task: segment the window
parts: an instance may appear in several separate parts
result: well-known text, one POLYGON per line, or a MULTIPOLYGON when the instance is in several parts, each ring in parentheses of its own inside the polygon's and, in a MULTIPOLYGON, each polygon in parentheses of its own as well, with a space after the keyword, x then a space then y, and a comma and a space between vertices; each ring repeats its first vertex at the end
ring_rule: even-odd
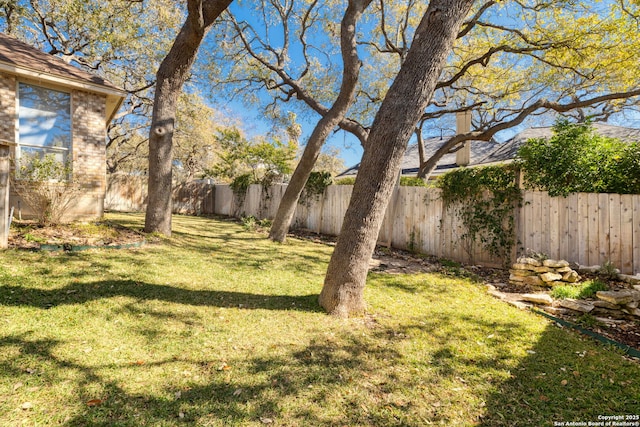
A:
POLYGON ((57 161, 67 165, 71 144, 71 95, 67 93, 19 82, 18 89, 18 128, 16 158, 18 161, 30 158, 42 158, 51 156, 57 161))

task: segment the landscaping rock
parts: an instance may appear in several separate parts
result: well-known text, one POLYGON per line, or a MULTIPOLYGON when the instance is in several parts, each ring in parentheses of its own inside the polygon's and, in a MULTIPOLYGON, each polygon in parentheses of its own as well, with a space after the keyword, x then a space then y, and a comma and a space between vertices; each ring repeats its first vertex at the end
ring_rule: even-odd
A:
POLYGON ((520 309, 528 309, 532 306, 529 304, 521 301, 511 300, 505 300, 507 303, 520 309))
POLYGON ((502 300, 505 299, 506 296, 507 295, 502 292, 499 291, 494 288, 492 289, 488 289, 487 293, 488 292, 491 295, 497 298, 502 300))
POLYGON ((570 313, 571 311, 567 309, 559 307, 548 306, 544 306, 540 308, 546 312, 553 315, 565 315, 570 313))
POLYGON ((627 283, 634 285, 634 288, 640 290, 640 275, 633 275, 619 274, 618 277, 621 280, 627 283))
POLYGON ((602 308, 612 310, 618 310, 621 308, 617 305, 603 300, 595 300, 597 301, 593 301, 593 305, 598 308, 602 308))
POLYGON ((562 281, 570 283, 574 283, 578 282, 579 279, 580 281, 580 277, 577 272, 571 270, 567 272, 562 276, 562 281))
POLYGON ((543 265, 547 267, 556 268, 570 267, 569 266, 569 262, 564 260, 558 260, 548 259, 543 261, 543 265))
POLYGON ((525 271, 535 272, 536 267, 537 268, 542 268, 533 265, 521 263, 517 263, 512 266, 513 271, 518 271, 527 272, 525 271))
POLYGON ((596 320, 602 323, 604 323, 610 325, 616 325, 621 324, 625 322, 624 320, 614 319, 607 318, 601 317, 595 317, 596 320))
POLYGON ((372 259, 369 260, 369 269, 376 269, 380 267, 382 263, 381 262, 380 260, 372 258, 372 259))
POLYGON ((523 284, 531 286, 541 286, 545 285, 545 284, 542 279, 538 276, 531 276, 527 277, 524 277, 522 281, 523 284))
POLYGON ((570 284, 570 283, 562 281, 552 281, 554 282, 549 282, 545 284, 548 286, 554 287, 559 286, 566 285, 570 284))
POLYGON ((584 313, 590 313, 594 308, 594 304, 585 301, 570 299, 564 299, 559 301, 559 306, 572 310, 584 313))
POLYGON ((545 282, 550 282, 561 281, 563 277, 562 275, 556 273, 548 272, 540 275, 540 279, 545 282))
POLYGON ((553 303, 553 299, 547 294, 541 293, 538 293, 534 294, 525 294, 521 295, 522 300, 531 302, 537 304, 546 305, 550 305, 553 303))
POLYGON ((578 273, 571 269, 568 262, 563 260, 544 260, 545 265, 535 265, 535 264, 542 264, 534 258, 518 258, 518 263, 514 264, 510 270, 510 283, 514 285, 543 286, 549 287, 574 283, 581 279, 578 273))
POLYGON ((590 313, 594 314, 605 315, 613 318, 620 319, 629 318, 628 313, 626 313, 621 310, 613 310, 602 308, 595 307, 593 311, 590 313))
POLYGON ((538 267, 544 265, 540 261, 534 258, 526 257, 521 257, 517 259, 517 263, 520 264, 525 264, 538 267))
POLYGON ((601 266, 599 265, 587 266, 580 265, 577 270, 580 273, 598 273, 601 268, 601 266))
POLYGON ((613 304, 619 305, 623 305, 628 303, 634 300, 634 291, 628 290, 621 291, 597 291, 596 295, 598 299, 609 302, 613 304))
POLYGON ((523 279, 527 276, 519 276, 512 274, 511 274, 509 278, 509 281, 513 283, 514 282, 519 282, 521 283, 525 280, 523 279))
MULTIPOLYGON (((522 277, 531 276, 537 274, 532 270, 526 269, 520 268, 522 269, 518 269, 514 268, 519 264, 515 264, 513 268, 509 270, 510 274, 513 275, 522 277)), ((527 265, 521 264, 521 266, 528 267, 527 265)))

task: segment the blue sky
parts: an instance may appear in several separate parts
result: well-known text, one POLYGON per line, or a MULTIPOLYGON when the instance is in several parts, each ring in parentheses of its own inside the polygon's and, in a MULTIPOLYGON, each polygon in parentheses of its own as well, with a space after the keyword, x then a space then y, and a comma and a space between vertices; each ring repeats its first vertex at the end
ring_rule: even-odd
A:
MULTIPOLYGON (((244 130, 249 136, 256 135, 263 135, 271 129, 271 123, 261 118, 262 114, 258 108, 253 109, 236 100, 232 101, 219 96, 216 102, 223 104, 213 105, 217 109, 226 109, 233 115, 239 117, 243 124, 244 130)), ((343 131, 337 131, 330 136, 327 145, 339 148, 346 167, 351 166, 359 162, 362 154, 362 149, 358 140, 350 134, 343 131)), ((303 132, 300 141, 303 145, 321 116, 310 112, 309 107, 301 106, 299 101, 293 101, 288 104, 282 104, 283 113, 289 107, 298 114, 298 121, 302 126, 303 132), (299 114, 301 110, 307 110, 307 114, 299 114), (298 102, 297 106, 292 102, 298 102)), ((234 2, 230 9, 237 14, 239 20, 245 19, 257 25, 258 20, 251 13, 252 2, 234 2)), ((523 128, 531 125, 531 121, 519 127, 495 135, 498 141, 505 141, 523 128)), ((620 117, 617 123, 633 126, 638 126, 637 116, 620 117)), ((278 44, 278 27, 273 27, 269 34, 271 42, 278 44)), ((443 134, 448 135, 455 133, 455 124, 451 122, 450 126, 444 125, 443 134)), ((440 131, 436 130, 425 133, 425 138, 440 136, 440 131)), ((546 122, 539 122, 535 125, 551 125, 554 118, 550 116, 546 122)), ((517 19, 513 17, 508 18, 508 14, 497 18, 504 20, 508 24, 508 19, 517 19)), ((296 54, 294 49, 291 55, 295 61, 296 54)), ((362 51, 361 58, 367 55, 362 51)), ((340 62, 339 58, 335 58, 336 62, 340 62)), ((264 31, 263 27, 258 31, 264 31)), ((329 106, 326 101, 325 106, 329 106)))

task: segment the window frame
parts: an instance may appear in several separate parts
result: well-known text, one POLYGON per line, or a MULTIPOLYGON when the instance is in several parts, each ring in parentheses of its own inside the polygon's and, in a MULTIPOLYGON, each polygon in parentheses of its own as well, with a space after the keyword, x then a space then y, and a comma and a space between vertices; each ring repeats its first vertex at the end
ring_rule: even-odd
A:
MULTIPOLYGON (((63 163, 71 167, 73 158, 73 129, 74 125, 73 108, 74 99, 72 90, 68 88, 47 84, 42 84, 42 82, 34 82, 27 79, 16 79, 15 90, 15 152, 14 157, 16 164, 19 164, 24 149, 42 153, 41 158, 48 154, 52 154, 55 156, 61 154, 63 159, 63 163), (35 145, 22 142, 20 136, 20 109, 21 85, 25 85, 33 87, 37 89, 51 91, 68 95, 69 100, 68 104, 69 122, 69 126, 68 141, 67 145, 58 147, 50 146, 35 145)), ((17 178, 19 178, 18 170, 16 169, 17 178)))

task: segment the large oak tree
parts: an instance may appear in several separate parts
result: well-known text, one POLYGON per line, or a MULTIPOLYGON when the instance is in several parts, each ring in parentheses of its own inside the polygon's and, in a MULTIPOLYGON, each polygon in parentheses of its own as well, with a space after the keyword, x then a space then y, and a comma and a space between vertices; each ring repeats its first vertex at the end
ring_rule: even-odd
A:
POLYGON ((364 312, 366 307, 363 295, 369 260, 373 252, 384 215, 397 176, 404 151, 417 123, 430 100, 459 30, 472 5, 474 0, 432 0, 422 18, 402 66, 376 114, 345 218, 341 232, 330 262, 319 302, 329 313, 343 317, 364 312))
POLYGON ((172 151, 176 114, 176 104, 184 83, 188 78, 198 50, 207 31, 222 12, 228 7, 232 0, 187 0, 188 15, 169 52, 159 67, 156 77, 156 84, 152 120, 149 135, 149 178, 148 191, 149 197, 145 220, 145 232, 158 232, 167 236, 171 236, 171 216, 172 164, 173 160, 172 151))
POLYGON ((343 66, 342 81, 338 94, 332 106, 325 112, 317 123, 307 142, 301 157, 281 200, 269 234, 269 238, 283 243, 294 215, 299 199, 329 134, 342 122, 355 97, 361 63, 357 50, 357 24, 360 17, 372 0, 350 0, 343 18, 341 22, 340 41, 343 66))
MULTIPOLYGON (((420 149, 424 133, 450 129, 456 112, 472 111, 473 133, 444 137, 441 149, 428 159, 422 149, 419 176, 427 177, 443 154, 456 150, 467 140, 490 140, 497 133, 552 111, 561 112, 578 110, 579 114, 605 119, 636 102, 620 102, 635 95, 636 67, 633 66, 639 38, 633 30, 635 7, 613 0, 601 4, 564 1, 550 3, 541 0, 505 1, 488 0, 475 3, 456 36, 457 40, 439 78, 432 98, 425 108, 415 131, 420 149)), ((233 85, 254 104, 267 91, 267 107, 278 113, 278 106, 285 102, 305 107, 321 116, 317 129, 327 128, 330 101, 339 106, 340 96, 333 98, 328 93, 343 93, 345 77, 341 88, 334 66, 337 56, 325 38, 314 39, 312 35, 318 33, 317 22, 322 21, 331 29, 331 16, 325 9, 337 7, 332 3, 326 5, 322 14, 317 12, 318 2, 301 2, 298 10, 295 2, 262 1, 264 22, 277 22, 285 42, 279 44, 280 37, 272 37, 275 29, 262 33, 247 22, 234 22, 235 38, 227 38, 227 46, 234 46, 219 58, 239 65, 229 68, 222 67, 225 82, 233 85), (319 46, 329 60, 329 65, 308 53, 319 46), (296 50, 304 52, 302 61, 296 61, 296 50), (298 49, 293 47, 296 40, 301 40, 298 49), (241 61, 243 54, 251 59, 241 61)), ((373 3, 364 21, 368 31, 353 38, 360 45, 362 66, 354 69, 348 57, 342 56, 343 76, 349 70, 357 70, 350 75, 358 78, 354 100, 349 112, 333 126, 355 134, 366 151, 368 134, 373 116, 408 53, 411 37, 426 7, 425 2, 380 0, 373 3)), ((309 140, 309 148, 298 167, 276 216, 270 238, 284 240, 299 195, 313 164, 313 155, 322 141, 314 131, 309 140)), ((333 37, 345 46, 345 31, 338 37, 333 37)))

